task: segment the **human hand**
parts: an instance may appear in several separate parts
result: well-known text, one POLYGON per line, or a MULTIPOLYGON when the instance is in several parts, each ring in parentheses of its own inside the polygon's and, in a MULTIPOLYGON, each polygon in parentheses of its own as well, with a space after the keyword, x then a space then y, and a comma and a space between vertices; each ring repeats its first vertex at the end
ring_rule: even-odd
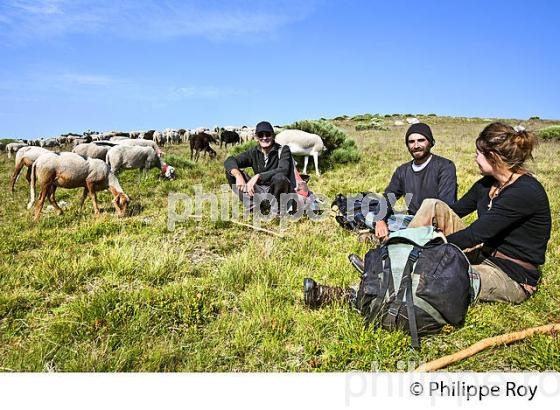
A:
POLYGON ((246 183, 242 175, 238 175, 237 177, 236 175, 236 186, 239 192, 245 192, 246 187, 246 183))
POLYGON ((388 233, 388 228, 386 223, 384 220, 380 220, 376 222, 375 227, 375 235, 380 241, 384 241, 387 237, 389 232, 388 233))
POLYGON ((250 197, 254 196, 255 192, 254 191, 254 187, 257 183, 259 179, 260 175, 258 174, 257 174, 254 176, 247 182, 246 187, 246 191, 250 197))

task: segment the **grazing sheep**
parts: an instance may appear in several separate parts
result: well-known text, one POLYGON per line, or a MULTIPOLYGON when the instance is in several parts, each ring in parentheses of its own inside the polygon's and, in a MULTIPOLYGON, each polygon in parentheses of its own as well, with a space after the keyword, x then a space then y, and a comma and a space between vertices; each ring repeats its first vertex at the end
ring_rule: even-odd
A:
POLYGON ((240 132, 240 138, 243 143, 244 143, 253 139, 254 139, 255 135, 255 129, 254 127, 252 128, 243 128, 240 132))
POLYGON ((16 182, 23 167, 26 166, 27 168, 26 178, 29 183, 31 180, 31 168, 34 163, 41 155, 52 152, 44 148, 32 146, 27 147, 23 147, 18 150, 16 154, 15 163, 15 168, 12 176, 10 180, 11 184, 11 192, 14 192, 14 187, 16 182))
POLYGON ((195 135, 198 134, 202 134, 208 131, 209 131, 209 129, 205 127, 199 127, 192 130, 191 129, 191 134, 195 135))
POLYGON ((83 137, 74 137, 70 139, 72 142, 74 147, 78 146, 76 145, 91 143, 93 139, 92 138, 90 135, 83 137))
POLYGON ((41 188, 37 203, 35 205, 34 220, 38 221, 46 198, 48 199, 60 215, 62 210, 57 203, 55 197, 55 192, 58 187, 70 189, 84 187, 83 194, 78 207, 82 208, 85 198, 89 194, 92 200, 95 213, 99 216, 100 212, 97 202, 96 192, 101 190, 108 189, 114 197, 113 204, 119 217, 125 215, 130 199, 123 191, 116 176, 111 172, 109 166, 101 160, 92 158, 86 159, 74 153, 62 152, 64 153, 49 153, 41 155, 34 163, 32 167, 30 189, 30 201, 28 205, 28 209, 32 207, 35 200, 35 188, 37 176, 39 179, 41 188))
POLYGON ((56 138, 51 138, 47 139, 43 139, 39 140, 39 146, 43 148, 47 148, 60 147, 61 144, 59 142, 56 138))
POLYGON ((191 136, 189 140, 190 145, 191 159, 192 161, 193 157, 193 151, 194 153, 195 162, 199 160, 200 151, 203 151, 205 154, 208 153, 210 158, 212 159, 216 158, 217 154, 210 146, 210 142, 218 142, 212 136, 206 133, 202 133, 200 134, 196 134, 191 136))
POLYGON ((224 144, 227 151, 227 145, 230 144, 234 145, 240 143, 240 135, 235 131, 230 131, 225 129, 221 129, 219 133, 220 145, 221 148, 223 143, 224 144))
POLYGON ((111 147, 110 145, 91 143, 81 144, 73 148, 72 152, 77 154, 81 156, 86 159, 87 158, 95 158, 100 159, 104 161, 106 160, 106 156, 108 151, 111 147))
POLYGON ((27 144, 22 142, 13 142, 15 143, 10 143, 6 145, 6 148, 5 148, 8 155, 8 159, 12 157, 12 154, 14 154, 20 149, 27 146, 27 144))
POLYGON ((320 176, 318 164, 318 157, 325 149, 324 144, 320 136, 295 129, 289 129, 281 132, 276 136, 275 141, 282 145, 288 145, 293 156, 297 156, 300 155, 305 156, 303 174, 307 174, 308 156, 313 156, 314 163, 317 176, 320 176))
POLYGON ((150 147, 119 145, 113 147, 107 152, 106 161, 109 165, 112 172, 116 174, 123 169, 139 169, 145 173, 152 168, 158 168, 162 171, 162 175, 166 176, 169 179, 173 179, 175 176, 174 168, 161 160, 154 149, 150 147))
POLYGON ((160 157, 164 154, 159 147, 156 142, 152 140, 138 139, 121 139, 123 140, 113 141, 120 145, 133 146, 152 147, 150 148, 154 149, 158 156, 160 157))

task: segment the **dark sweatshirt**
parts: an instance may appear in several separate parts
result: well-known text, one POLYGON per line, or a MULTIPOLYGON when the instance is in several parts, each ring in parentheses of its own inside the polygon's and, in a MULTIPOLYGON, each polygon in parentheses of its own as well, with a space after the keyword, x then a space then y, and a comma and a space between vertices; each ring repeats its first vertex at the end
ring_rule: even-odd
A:
POLYGON ((456 169, 453 162, 445 158, 432 154, 432 157, 426 167, 417 172, 413 170, 411 161, 399 166, 394 173, 389 184, 384 193, 384 195, 387 200, 388 211, 385 220, 394 213, 389 200, 387 194, 393 193, 397 200, 408 193, 414 194, 408 207, 408 214, 415 214, 418 210, 424 199, 431 198, 439 199, 451 206, 457 199, 457 186, 456 169))
MULTIPOLYGON (((542 265, 545 261, 545 255, 551 231, 551 216, 548 198, 543 186, 532 176, 525 174, 520 177, 513 183, 505 187, 499 195, 493 199, 491 209, 487 209, 490 202, 489 193, 491 187, 497 181, 492 177, 486 176, 477 181, 465 195, 451 207, 461 218, 477 210, 478 219, 468 227, 447 237, 448 241, 463 249, 472 247, 481 243, 488 247, 498 250, 507 256, 537 265, 542 265)), ((491 261, 497 265, 515 281, 535 286, 540 278, 540 272, 536 270, 527 270, 514 262, 494 257, 490 257, 491 261)))
POLYGON ((290 170, 293 165, 290 148, 286 144, 282 147, 281 158, 278 158, 278 151, 282 145, 275 142, 268 155, 268 159, 266 163, 264 154, 258 145, 236 156, 228 157, 224 163, 225 170, 229 173, 234 169, 243 169, 248 167, 252 167, 254 174, 259 174, 260 176, 258 183, 262 185, 269 185, 274 175, 279 174, 289 178, 290 176, 290 170))

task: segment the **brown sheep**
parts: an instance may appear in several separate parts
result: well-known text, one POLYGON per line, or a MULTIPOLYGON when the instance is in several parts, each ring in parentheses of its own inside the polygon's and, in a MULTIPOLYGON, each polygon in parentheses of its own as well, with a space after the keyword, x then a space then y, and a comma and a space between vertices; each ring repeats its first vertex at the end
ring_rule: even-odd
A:
POLYGON ((47 197, 59 214, 63 213, 55 199, 55 192, 58 187, 70 189, 84 187, 83 194, 78 208, 82 208, 85 198, 89 194, 92 200, 95 212, 98 216, 100 213, 95 192, 108 189, 114 197, 113 204, 119 217, 124 216, 130 199, 123 191, 116 176, 111 172, 109 166, 102 160, 93 158, 85 159, 74 153, 63 152, 59 154, 53 153, 41 155, 34 163, 32 167, 30 189, 30 201, 28 205, 28 209, 32 207, 35 199, 35 193, 36 177, 40 179, 41 190, 38 200, 35 205, 34 220, 38 222, 44 202, 47 197))

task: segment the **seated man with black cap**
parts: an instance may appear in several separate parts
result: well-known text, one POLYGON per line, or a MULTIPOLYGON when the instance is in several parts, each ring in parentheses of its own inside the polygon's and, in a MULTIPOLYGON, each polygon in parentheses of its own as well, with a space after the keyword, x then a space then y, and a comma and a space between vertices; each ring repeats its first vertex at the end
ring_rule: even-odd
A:
POLYGON ((275 197, 279 207, 281 203, 280 194, 293 192, 290 181, 290 173, 293 168, 291 152, 288 146, 282 146, 275 142, 275 135, 273 127, 269 122, 263 121, 256 124, 256 132, 257 146, 235 156, 228 157, 224 163, 227 180, 232 189, 249 209, 253 209, 252 198, 257 194, 264 194, 269 193, 275 197), (242 170, 249 167, 253 168, 254 176, 251 178, 242 170))
POLYGON ((381 240, 386 238, 390 230, 394 230, 405 227, 420 207, 424 199, 431 198, 439 199, 451 206, 457 199, 457 186, 456 169, 454 163, 447 159, 431 153, 431 149, 436 143, 429 125, 422 123, 417 123, 410 126, 405 135, 405 142, 413 160, 400 165, 394 173, 389 184, 384 193, 387 205, 387 212, 384 218, 375 222, 373 213, 366 215, 366 224, 371 228, 375 227, 375 236, 381 240), (411 195, 407 211, 408 215, 403 218, 400 224, 397 223, 391 203, 408 194, 411 195))

